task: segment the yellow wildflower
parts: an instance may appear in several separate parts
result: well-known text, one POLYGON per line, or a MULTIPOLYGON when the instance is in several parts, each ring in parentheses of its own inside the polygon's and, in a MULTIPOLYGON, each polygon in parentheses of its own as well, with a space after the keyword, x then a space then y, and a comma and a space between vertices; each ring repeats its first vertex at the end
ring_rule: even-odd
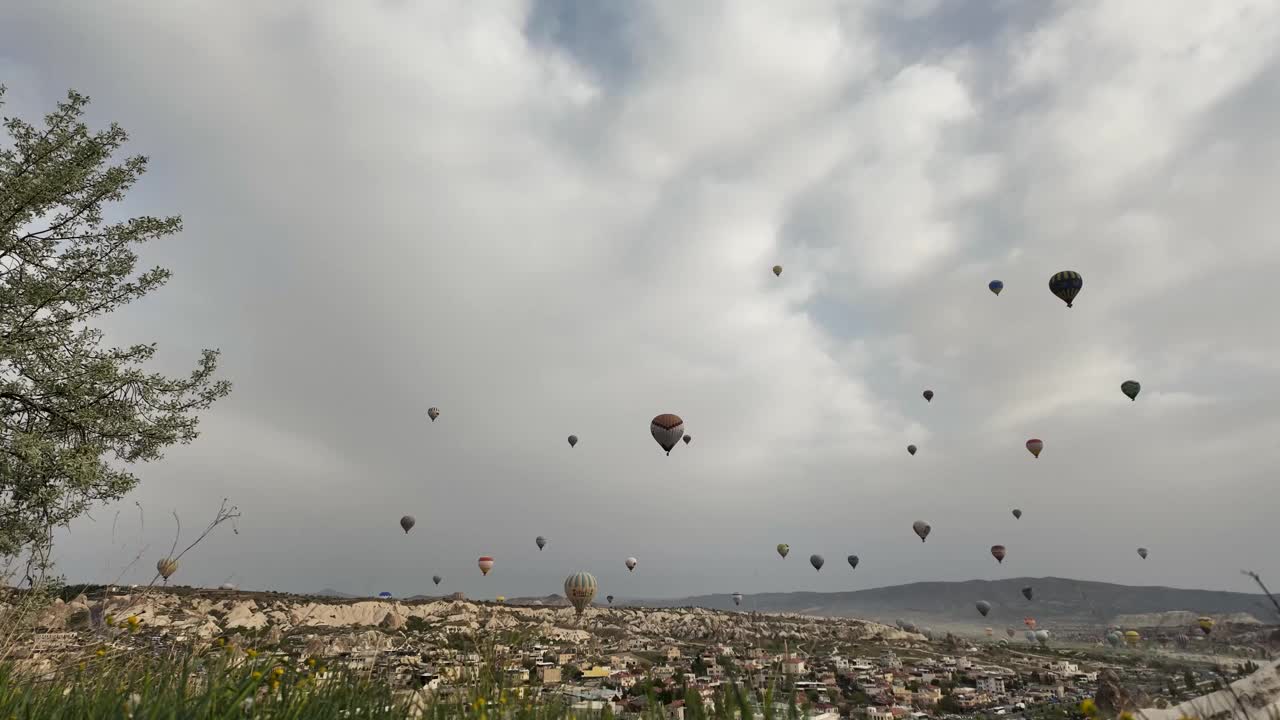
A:
POLYGON ((1079 708, 1081 713, 1090 718, 1097 716, 1097 709, 1096 704, 1093 699, 1085 699, 1080 704, 1079 708))
POLYGON ((309 658, 306 663, 309 667, 315 667, 316 665, 316 660, 313 658, 309 658))
POLYGON ((1133 714, 1128 712, 1122 712, 1119 716, 1119 720, 1134 720, 1133 714))
POLYGON ((127 618, 126 622, 132 627, 135 627, 139 625, 141 621, 136 615, 132 615, 127 618))
POLYGON ((96 656, 101 657, 105 656, 105 650, 101 648, 99 648, 96 652, 96 656))
POLYGON ((262 679, 263 675, 260 671, 253 671, 251 674, 251 678, 256 681, 262 679))
POLYGON ((275 691, 279 689, 280 683, 278 680, 273 680, 271 683, 271 690, 275 691))
POLYGON ((109 614, 104 617, 105 624, 109 627, 114 627, 114 616, 109 614))
POLYGON ((251 659, 258 657, 258 653, 255 649, 250 649, 246 651, 246 655, 251 659))
POLYGON ((283 667, 277 667, 273 668, 272 673, 277 678, 284 674, 285 671, 283 667))
POLYGON ((220 637, 215 642, 215 644, 219 647, 221 647, 225 645, 225 639, 220 637))

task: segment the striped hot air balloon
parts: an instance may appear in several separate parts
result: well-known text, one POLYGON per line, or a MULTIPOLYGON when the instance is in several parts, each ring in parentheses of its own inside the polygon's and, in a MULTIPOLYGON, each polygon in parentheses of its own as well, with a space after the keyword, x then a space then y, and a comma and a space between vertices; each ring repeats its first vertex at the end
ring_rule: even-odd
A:
POLYGON ((578 616, 582 615, 585 609, 592 601, 597 591, 597 580, 593 575, 587 572, 577 572, 567 577, 564 583, 565 595, 573 606, 578 616))
POLYGON ((651 433, 654 439, 667 454, 682 440, 684 433, 684 424, 682 419, 674 414, 666 413, 654 417, 651 422, 651 433))
POLYGON ((1049 288, 1054 295, 1065 302, 1068 308, 1072 307, 1073 301, 1082 288, 1083 282, 1081 274, 1074 271, 1061 271, 1050 277, 1049 288))
POLYGON ((481 570, 483 575, 487 576, 487 575, 494 565, 494 558, 489 556, 481 556, 478 560, 478 566, 481 570))
POLYGON ((178 568, 178 561, 168 558, 163 558, 157 562, 156 566, 157 572, 161 575, 165 582, 175 573, 178 568))

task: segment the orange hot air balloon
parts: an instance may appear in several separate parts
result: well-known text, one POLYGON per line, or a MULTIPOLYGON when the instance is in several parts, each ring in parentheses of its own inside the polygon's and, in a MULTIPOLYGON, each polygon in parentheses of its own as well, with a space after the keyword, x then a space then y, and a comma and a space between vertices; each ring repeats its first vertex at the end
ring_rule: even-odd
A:
POLYGON ((1044 444, 1042 440, 1033 438, 1026 441, 1026 446, 1028 450, 1034 457, 1038 458, 1043 448, 1044 444))
POLYGON ((478 566, 481 570, 483 575, 487 575, 494 565, 494 559, 489 556, 481 556, 478 560, 478 566))

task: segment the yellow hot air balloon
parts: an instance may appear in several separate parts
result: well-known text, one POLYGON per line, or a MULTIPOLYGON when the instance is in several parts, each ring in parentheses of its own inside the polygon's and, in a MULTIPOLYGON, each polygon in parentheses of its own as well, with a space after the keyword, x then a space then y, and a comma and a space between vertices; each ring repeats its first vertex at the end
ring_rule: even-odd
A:
POLYGON ((1213 619, 1207 616, 1202 616, 1198 618, 1197 623, 1203 634, 1208 635, 1211 631, 1215 624, 1213 619))

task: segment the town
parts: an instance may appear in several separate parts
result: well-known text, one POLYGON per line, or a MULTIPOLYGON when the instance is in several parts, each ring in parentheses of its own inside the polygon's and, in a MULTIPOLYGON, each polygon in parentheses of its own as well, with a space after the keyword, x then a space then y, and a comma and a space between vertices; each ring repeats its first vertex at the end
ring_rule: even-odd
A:
POLYGON ((462 599, 419 601, 336 601, 276 594, 204 591, 136 593, 116 589, 59 601, 38 622, 43 631, 16 657, 31 670, 57 666, 59 656, 96 646, 99 653, 161 652, 180 644, 219 648, 238 658, 273 658, 309 673, 319 684, 346 672, 384 680, 400 694, 447 700, 468 694, 478 681, 495 688, 497 702, 556 702, 570 708, 626 716, 661 714, 677 720, 693 720, 723 709, 754 717, 861 718, 873 720, 970 716, 1043 718, 1077 716, 1076 708, 1087 699, 1117 709, 1169 706, 1211 691, 1258 668, 1250 659, 1167 654, 1154 647, 1114 649, 1099 642, 1054 646, 918 632, 850 618, 717 611, 702 609, 592 608, 580 619, 567 607, 468 602, 462 599))

